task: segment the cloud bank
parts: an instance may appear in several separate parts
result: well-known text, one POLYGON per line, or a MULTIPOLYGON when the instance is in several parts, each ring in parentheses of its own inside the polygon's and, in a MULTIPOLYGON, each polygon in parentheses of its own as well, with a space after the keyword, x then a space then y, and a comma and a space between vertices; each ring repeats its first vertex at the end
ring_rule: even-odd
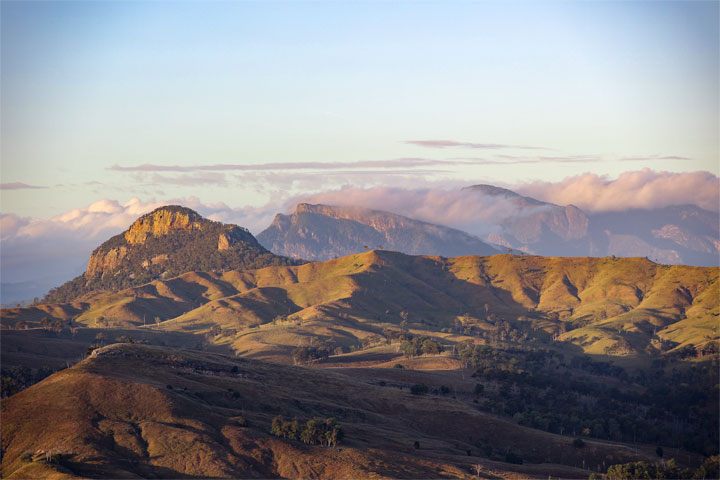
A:
POLYGON ((588 212, 609 211, 621 211, 631 209, 649 209, 677 205, 693 204, 708 210, 716 211, 720 210, 720 178, 710 172, 702 171, 686 173, 658 172, 646 168, 639 171, 625 172, 616 179, 610 180, 605 177, 590 173, 567 178, 559 182, 536 182, 515 186, 514 191, 544 201, 561 205, 573 204, 588 212))
POLYGON ((458 148, 481 149, 517 149, 540 150, 552 150, 546 147, 519 145, 515 145, 487 143, 462 142, 450 140, 408 140, 403 143, 429 148, 434 148, 438 149, 445 148, 458 148))
POLYGON ((0 190, 8 190, 31 189, 43 189, 48 188, 44 186, 40 186, 30 185, 25 183, 19 182, 11 182, 9 183, 0 183, 0 190))

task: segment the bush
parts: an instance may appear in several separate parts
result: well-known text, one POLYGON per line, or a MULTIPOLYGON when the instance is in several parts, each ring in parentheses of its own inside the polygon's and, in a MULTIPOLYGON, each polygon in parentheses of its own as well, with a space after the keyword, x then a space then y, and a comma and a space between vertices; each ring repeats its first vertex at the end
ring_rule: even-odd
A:
POLYGON ((573 446, 577 448, 582 448, 585 446, 585 442, 580 438, 577 438, 573 440, 573 446))
POLYGON ((399 364, 396 364, 392 367, 398 369, 402 369, 404 368, 403 365, 399 364))
POLYGON ((420 444, 419 441, 415 441, 414 443, 414 447, 415 449, 419 449, 420 448, 420 444))
POLYGON ((422 395, 428 393, 429 389, 428 385, 422 384, 416 384, 411 386, 410 390, 411 394, 418 395, 422 395))

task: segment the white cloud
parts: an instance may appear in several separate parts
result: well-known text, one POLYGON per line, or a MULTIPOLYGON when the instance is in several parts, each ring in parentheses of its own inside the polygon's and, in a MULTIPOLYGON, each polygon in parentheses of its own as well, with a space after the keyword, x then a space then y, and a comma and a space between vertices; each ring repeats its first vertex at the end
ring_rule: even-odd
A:
POLYGON ((620 211, 633 208, 648 209, 677 205, 693 204, 705 209, 716 211, 720 208, 720 178, 710 172, 702 171, 684 173, 658 172, 646 168, 642 170, 622 173, 617 179, 611 180, 603 176, 589 173, 567 178, 559 182, 535 182, 515 187, 516 192, 545 201, 562 205, 573 204, 588 212, 599 211, 620 211))

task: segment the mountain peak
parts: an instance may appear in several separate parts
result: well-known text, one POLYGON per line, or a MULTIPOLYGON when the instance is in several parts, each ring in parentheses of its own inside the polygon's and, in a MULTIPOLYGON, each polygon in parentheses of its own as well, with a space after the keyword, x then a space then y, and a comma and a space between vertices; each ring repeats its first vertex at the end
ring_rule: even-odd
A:
POLYGON ((356 206, 336 206, 317 204, 299 203, 292 215, 277 215, 271 226, 258 235, 259 242, 270 250, 282 255, 309 260, 327 260, 337 257, 365 251, 369 248, 382 245, 383 249, 395 250, 411 254, 425 254, 449 256, 476 254, 491 255, 499 252, 495 248, 464 232, 447 227, 432 224, 393 213, 356 206))
POLYGON ((520 197, 520 195, 515 192, 511 190, 496 186, 488 184, 478 184, 463 188, 463 190, 470 190, 482 193, 482 194, 494 196, 515 197, 520 197))
POLYGON ((205 219, 192 209, 176 205, 168 205, 156 209, 140 217, 124 232, 109 239, 94 250, 89 259, 87 270, 80 276, 56 289, 51 290, 46 299, 52 302, 72 300, 87 293, 97 290, 119 289, 141 285, 156 279, 179 275, 189 271, 209 271, 242 270, 273 265, 289 265, 295 263, 289 259, 275 255, 263 248, 246 228, 205 219))

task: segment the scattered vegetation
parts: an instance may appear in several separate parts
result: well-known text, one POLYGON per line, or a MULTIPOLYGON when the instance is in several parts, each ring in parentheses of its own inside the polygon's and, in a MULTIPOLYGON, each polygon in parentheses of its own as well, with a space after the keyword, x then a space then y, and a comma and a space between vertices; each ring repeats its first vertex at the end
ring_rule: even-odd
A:
POLYGON ((291 440, 301 441, 306 444, 314 445, 334 446, 343 439, 343 432, 341 428, 332 417, 324 420, 315 418, 309 420, 302 426, 296 417, 293 421, 285 421, 282 416, 276 416, 272 421, 270 433, 276 436, 291 440))

